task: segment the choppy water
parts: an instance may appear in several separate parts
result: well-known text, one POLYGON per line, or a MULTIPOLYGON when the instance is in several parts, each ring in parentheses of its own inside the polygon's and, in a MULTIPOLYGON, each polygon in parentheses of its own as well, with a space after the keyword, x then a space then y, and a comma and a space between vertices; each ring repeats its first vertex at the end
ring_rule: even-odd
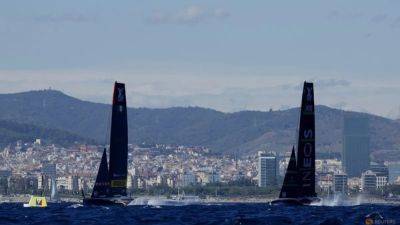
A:
POLYGON ((374 205, 366 205, 341 207, 339 206, 332 207, 324 206, 295 206, 291 207, 271 206, 264 204, 232 204, 210 205, 196 205, 175 207, 171 206, 154 207, 144 206, 112 207, 85 207, 75 204, 49 204, 49 208, 23 208, 22 204, 10 203, 0 204, 0 225, 17 224, 36 224, 40 225, 49 224, 82 224, 86 225, 95 224, 122 224, 126 225, 135 224, 158 224, 169 225, 194 224, 198 225, 203 224, 223 225, 234 224, 249 224, 247 225, 275 224, 279 225, 290 224, 365 224, 365 215, 376 212, 380 214, 385 219, 374 222, 374 224, 400 224, 400 206, 374 205))

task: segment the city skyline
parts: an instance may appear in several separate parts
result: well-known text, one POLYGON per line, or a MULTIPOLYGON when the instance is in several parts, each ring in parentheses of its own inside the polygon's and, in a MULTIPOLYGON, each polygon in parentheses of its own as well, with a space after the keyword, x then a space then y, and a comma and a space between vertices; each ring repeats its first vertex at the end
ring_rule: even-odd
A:
POLYGON ((397 208, 400 204, 400 47, 400 0, 263 1, 215 0, 168 0, 138 1, 76 0, 62 1, 46 0, 22 1, 2 0, 0 10, 0 196, 0 224, 64 224, 94 223, 99 224, 271 224, 293 223, 316 224, 396 224, 400 219, 397 208))
POLYGON ((400 15, 396 10, 400 3, 393 1, 357 1, 332 1, 328 3, 309 1, 288 4, 279 2, 265 1, 248 4, 237 1, 184 1, 173 1, 152 3, 123 1, 117 5, 105 1, 67 2, 54 4, 50 1, 40 1, 33 3, 25 3, 26 10, 22 10, 19 4, 12 1, 6 1, 0 10, 0 31, 3 35, 0 39, 0 93, 18 92, 51 87, 77 97, 97 102, 109 103, 111 97, 109 93, 110 84, 116 80, 126 83, 131 96, 128 105, 135 107, 201 106, 228 112, 244 110, 255 110, 282 109, 297 106, 301 83, 305 80, 316 82, 316 103, 345 109, 371 113, 397 119, 400 114, 400 103, 394 102, 400 94, 398 75, 400 70, 397 60, 400 50, 398 45, 391 45, 400 37, 400 15))

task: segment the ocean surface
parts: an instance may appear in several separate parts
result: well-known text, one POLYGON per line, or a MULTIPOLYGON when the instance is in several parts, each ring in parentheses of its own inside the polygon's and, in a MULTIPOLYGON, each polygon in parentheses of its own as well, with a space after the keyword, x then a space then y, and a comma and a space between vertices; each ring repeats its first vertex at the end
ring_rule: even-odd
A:
POLYGON ((170 225, 197 224, 195 225, 208 224, 218 225, 243 224, 253 225, 272 224, 280 225, 289 224, 305 224, 309 225, 316 224, 400 224, 400 206, 378 205, 340 206, 328 207, 330 206, 294 206, 290 207, 274 206, 270 206, 266 204, 232 204, 210 205, 170 206, 162 206, 152 207, 148 206, 108 207, 84 207, 78 204, 49 204, 48 208, 23 208, 22 204, 12 203, 4 203, 0 205, 0 225, 17 224, 43 225, 52 224, 82 224, 86 225, 113 224, 121 224, 125 225, 138 224, 144 224, 148 225, 157 224, 170 225), (365 216, 373 212, 376 219, 366 221, 365 216))

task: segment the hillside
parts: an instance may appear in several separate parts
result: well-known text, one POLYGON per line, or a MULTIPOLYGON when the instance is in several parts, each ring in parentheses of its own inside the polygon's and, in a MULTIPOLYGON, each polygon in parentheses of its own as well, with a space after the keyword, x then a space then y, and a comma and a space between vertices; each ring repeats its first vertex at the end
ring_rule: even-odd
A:
MULTIPOLYGON (((251 111, 245 111, 233 113, 224 113, 209 109, 194 107, 185 108, 177 107, 164 109, 128 108, 129 132, 129 139, 131 143, 156 143, 194 145, 200 145, 209 147, 216 152, 232 153, 237 152, 253 152, 265 147, 279 151, 287 151, 296 141, 296 132, 298 120, 298 108, 280 111, 265 112, 251 111)), ((38 126, 64 130, 86 138, 94 139, 101 143, 108 141, 108 132, 110 109, 110 105, 83 101, 66 95, 58 91, 47 90, 43 91, 35 91, 13 94, 0 94, 0 120, 17 121, 38 126)), ((342 118, 344 113, 360 115, 360 113, 352 112, 345 112, 324 106, 317 106, 316 113, 317 144, 319 151, 341 151, 341 140, 342 118)), ((366 114, 371 120, 371 141, 372 148, 375 152, 384 151, 397 151, 400 147, 400 122, 372 115, 366 114)))
POLYGON ((23 124, 15 122, 9 121, 0 120, 0 146, 5 146, 16 141, 21 140, 24 142, 33 142, 36 138, 40 138, 45 142, 58 144, 64 146, 68 146, 74 144, 75 142, 82 143, 94 143, 94 141, 79 136, 66 131, 61 131, 61 130, 45 128, 27 124, 23 124))

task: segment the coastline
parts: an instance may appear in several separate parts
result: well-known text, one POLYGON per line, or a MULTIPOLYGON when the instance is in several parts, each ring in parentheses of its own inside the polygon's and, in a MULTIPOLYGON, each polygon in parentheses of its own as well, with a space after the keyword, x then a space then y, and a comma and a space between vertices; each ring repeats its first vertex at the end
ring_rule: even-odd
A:
MULTIPOLYGON (((206 204, 237 203, 268 203, 273 200, 273 198, 259 197, 207 197, 201 201, 206 204)), ((371 197, 365 198, 361 200, 356 197, 352 197, 347 200, 347 202, 355 203, 351 205, 368 204, 391 204, 400 205, 400 201, 388 201, 384 199, 377 198, 371 197)), ((8 196, 0 195, 0 203, 25 203, 29 201, 31 195, 12 195, 8 196)), ((81 203, 83 198, 79 197, 61 197, 60 200, 67 203, 81 203)), ((133 196, 133 198, 153 198, 158 196, 149 196, 142 195, 138 196, 133 196)))

